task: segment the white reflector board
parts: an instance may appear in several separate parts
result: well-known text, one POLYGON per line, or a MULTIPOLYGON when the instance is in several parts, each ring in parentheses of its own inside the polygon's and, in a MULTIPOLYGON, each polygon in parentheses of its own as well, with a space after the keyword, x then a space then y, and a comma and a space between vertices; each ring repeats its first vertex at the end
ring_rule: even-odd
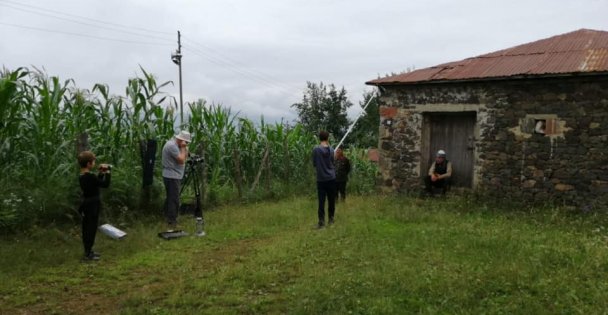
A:
POLYGON ((104 224, 99 227, 99 230, 108 236, 114 239, 120 239, 126 235, 127 233, 109 224, 104 224))

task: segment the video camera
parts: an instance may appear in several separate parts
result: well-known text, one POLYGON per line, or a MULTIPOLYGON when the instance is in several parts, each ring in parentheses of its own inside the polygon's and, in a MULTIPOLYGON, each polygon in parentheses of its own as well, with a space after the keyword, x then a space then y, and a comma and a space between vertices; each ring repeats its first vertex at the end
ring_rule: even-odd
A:
POLYGON ((189 165, 196 165, 203 162, 204 160, 205 159, 201 156, 192 154, 189 154, 186 163, 189 165))
POLYGON ((110 164, 102 164, 99 166, 99 170, 103 172, 107 171, 111 171, 113 166, 110 164))

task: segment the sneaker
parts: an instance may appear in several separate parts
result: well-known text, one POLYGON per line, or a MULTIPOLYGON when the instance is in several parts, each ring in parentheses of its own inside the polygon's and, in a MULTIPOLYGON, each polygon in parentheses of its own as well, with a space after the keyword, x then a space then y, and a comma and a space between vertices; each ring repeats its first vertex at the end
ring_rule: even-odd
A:
POLYGON ((316 226, 317 229, 323 229, 325 226, 324 222, 319 222, 316 226))
POLYGON ((95 257, 100 258, 101 255, 98 253, 94 251, 91 251, 91 255, 95 257))
POLYGON ((329 225, 333 225, 334 223, 334 219, 332 218, 330 218, 328 223, 329 225))
POLYGON ((178 231, 177 224, 178 223, 168 223, 167 226, 166 232, 173 232, 178 231))
POLYGON ((84 256, 82 260, 85 261, 97 261, 101 258, 99 256, 95 256, 93 253, 89 253, 89 254, 84 256))
POLYGON ((165 231, 168 233, 175 233, 183 231, 176 226, 172 226, 174 227, 170 227, 165 231))

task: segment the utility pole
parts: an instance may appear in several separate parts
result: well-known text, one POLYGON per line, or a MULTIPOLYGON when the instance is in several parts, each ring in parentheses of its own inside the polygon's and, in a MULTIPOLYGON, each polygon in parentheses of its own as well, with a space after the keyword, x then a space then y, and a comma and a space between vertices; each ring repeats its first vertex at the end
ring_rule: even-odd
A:
POLYGON ((172 53, 171 57, 174 64, 178 65, 179 71, 179 83, 180 103, 180 127, 183 126, 184 121, 183 118, 183 102, 182 81, 182 72, 181 61, 182 57, 181 50, 181 34, 179 30, 177 31, 178 37, 178 48, 175 53, 172 53))

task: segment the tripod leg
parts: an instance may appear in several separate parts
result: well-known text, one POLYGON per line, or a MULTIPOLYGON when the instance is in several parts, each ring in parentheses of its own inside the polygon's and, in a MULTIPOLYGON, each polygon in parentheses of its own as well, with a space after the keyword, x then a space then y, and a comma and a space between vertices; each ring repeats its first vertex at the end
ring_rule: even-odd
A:
POLYGON ((197 217, 196 220, 196 236, 197 236, 201 237, 206 235, 205 231, 204 230, 204 222, 202 217, 197 217))
POLYGON ((196 217, 196 235, 200 237, 207 235, 204 230, 204 222, 202 209, 201 198, 201 194, 199 185, 198 174, 194 169, 192 173, 193 178, 193 182, 196 200, 195 201, 196 205, 195 206, 194 216, 196 217))
POLYGON ((187 186, 191 180, 191 177, 189 173, 191 168, 187 168, 185 172, 185 176, 182 182, 182 183, 180 191, 180 196, 181 196, 184 190, 187 186))

